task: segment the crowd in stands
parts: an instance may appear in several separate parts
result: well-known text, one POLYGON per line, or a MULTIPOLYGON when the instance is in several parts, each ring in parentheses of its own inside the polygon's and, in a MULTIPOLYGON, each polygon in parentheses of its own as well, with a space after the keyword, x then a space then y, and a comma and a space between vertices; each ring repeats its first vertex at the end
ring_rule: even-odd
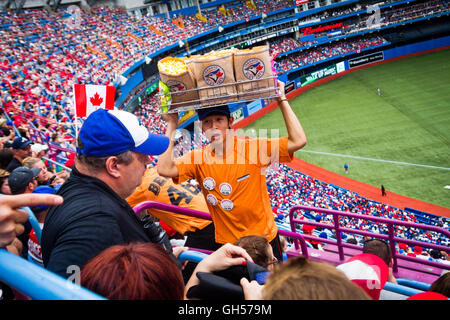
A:
MULTIPOLYGON (((215 27, 291 6, 290 1, 277 1, 255 0, 256 10, 242 4, 227 8, 228 15, 214 10, 202 11, 208 21, 204 22, 192 15, 183 17, 183 28, 163 18, 146 16, 139 20, 129 16, 120 9, 108 8, 95 8, 89 13, 81 10, 75 20, 66 10, 58 10, 55 14, 41 9, 26 10, 20 15, 0 14, 0 101, 3 110, 8 112, 0 119, 0 161, 0 185, 2 194, 11 194, 7 179, 12 173, 6 170, 18 150, 27 151, 26 156, 20 158, 21 165, 29 169, 41 168, 40 176, 33 176, 39 185, 60 188, 69 174, 41 157, 48 156, 46 143, 75 150, 74 116, 71 109, 72 99, 72 83, 86 83, 110 85, 129 67, 149 54, 176 42, 211 29, 215 27), (35 144, 32 149, 15 142, 19 136, 29 140, 31 128, 35 128, 45 136, 45 144, 35 144)), ((391 206, 366 199, 353 192, 319 181, 283 165, 278 165, 267 171, 267 185, 275 217, 285 224, 290 207, 299 204, 413 222, 418 222, 414 214, 391 206)), ((279 74, 339 55, 357 52, 386 42, 381 36, 371 36, 346 40, 305 50, 277 60, 276 65, 279 74)), ((164 135, 166 131, 166 124, 157 112, 159 105, 156 95, 149 95, 140 104, 135 113, 151 132, 164 135)), ((383 16, 385 23, 394 23, 406 17, 411 18, 448 8, 448 1, 433 1, 429 4, 417 4, 400 11, 392 8, 392 14, 383 16)), ((398 237, 449 246, 437 233, 411 228, 397 227, 398 237)), ((282 53, 315 45, 317 41, 303 42, 286 37, 271 42, 271 52, 282 53)), ((436 261, 446 261, 446 256, 431 250, 399 244, 398 253, 436 261)), ((386 226, 352 218, 343 218, 340 225, 352 228, 387 234, 386 226)), ((204 146, 208 141, 201 135, 188 140, 180 139, 175 148, 176 158, 193 148, 204 146)), ((96 280, 95 268, 91 266, 93 274, 83 283, 94 288, 96 280)), ((432 223, 448 230, 450 220, 443 218, 432 223)), ((333 223, 331 216, 321 216, 319 221, 333 223)), ((297 217, 318 221, 299 211, 297 217)), ((63 160, 70 169, 73 158, 63 160)), ((344 10, 330 16, 349 13, 344 10)), ((131 252, 140 248, 126 248, 131 252)), ((178 295, 171 298, 182 298, 179 290, 178 295)))
POLYGON ((313 40, 314 41, 307 41, 303 42, 299 40, 296 40, 290 37, 280 37, 282 38, 277 38, 271 41, 270 44, 270 54, 272 55, 275 53, 279 54, 288 52, 296 49, 309 47, 315 44, 317 44, 317 41, 313 40))
MULTIPOLYGON (((89 12, 81 10, 75 15, 64 9, 59 9, 53 13, 40 9, 26 9, 19 15, 7 13, 0 14, 0 84, 1 100, 23 110, 27 110, 57 121, 74 121, 70 107, 72 100, 72 83, 113 84, 123 72, 136 62, 148 55, 186 38, 212 29, 220 25, 224 25, 269 12, 291 7, 290 1, 255 1, 255 9, 244 4, 230 6, 226 9, 227 15, 216 9, 202 11, 207 22, 198 19, 195 15, 183 16, 183 28, 161 17, 145 16, 140 20, 130 16, 120 9, 100 7, 94 8, 89 12)), ((382 23, 389 23, 448 10, 448 1, 433 1, 400 8, 395 7, 382 13, 382 23)), ((323 60, 323 54, 314 50, 301 57, 290 58, 278 63, 279 72, 291 70, 294 66, 323 60)), ((300 44, 293 40, 287 40, 273 45, 275 50, 284 52, 311 44, 306 43, 300 44)), ((358 29, 353 23, 343 28, 352 32, 358 29)), ((360 21, 361 27, 366 22, 360 21)))
MULTIPOLYGON (((367 37, 361 37, 338 41, 333 43, 296 52, 293 53, 287 56, 281 57, 275 61, 275 66, 279 75, 292 70, 328 59, 333 57, 351 53, 358 53, 364 50, 387 43, 387 41, 380 36, 371 36, 367 37)), ((291 38, 292 42, 287 40, 283 42, 285 50, 284 52, 294 50, 299 43, 291 38)))
MULTIPOLYGON (((280 163, 266 172, 267 185, 274 214, 283 216, 282 221, 288 220, 289 210, 296 205, 302 205, 320 208, 329 209, 371 216, 386 218, 415 223, 420 223, 414 215, 404 210, 364 198, 356 193, 330 184, 324 183, 280 163)), ((449 239, 444 239, 439 233, 413 228, 398 226, 396 230, 398 236, 402 238, 449 246, 449 239)), ((340 219, 341 226, 366 231, 383 234, 388 234, 387 225, 364 220, 346 217, 340 219)), ((294 217, 329 224, 334 224, 332 215, 322 216, 318 214, 314 217, 309 217, 302 211, 297 211, 294 217)), ((432 225, 443 227, 447 230, 450 226, 450 219, 444 218, 433 222, 432 225)), ((407 255, 412 253, 414 249, 404 244, 398 247, 399 253, 407 255)), ((426 249, 419 251, 431 253, 432 250, 426 249)), ((335 234, 328 233, 328 237, 335 237, 335 234)))
POLYGON ((137 117, 140 118, 141 122, 145 124, 153 133, 164 135, 166 131, 166 124, 161 118, 161 116, 157 113, 160 107, 158 98, 155 94, 151 94, 144 98, 137 109, 134 112, 137 117))

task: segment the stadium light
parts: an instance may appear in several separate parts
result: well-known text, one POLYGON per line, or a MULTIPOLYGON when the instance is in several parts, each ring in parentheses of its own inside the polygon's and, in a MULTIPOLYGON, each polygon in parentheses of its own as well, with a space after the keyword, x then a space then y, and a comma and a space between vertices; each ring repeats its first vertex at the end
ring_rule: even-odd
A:
POLYGON ((219 32, 221 32, 225 29, 221 26, 219 26, 218 29, 219 32))

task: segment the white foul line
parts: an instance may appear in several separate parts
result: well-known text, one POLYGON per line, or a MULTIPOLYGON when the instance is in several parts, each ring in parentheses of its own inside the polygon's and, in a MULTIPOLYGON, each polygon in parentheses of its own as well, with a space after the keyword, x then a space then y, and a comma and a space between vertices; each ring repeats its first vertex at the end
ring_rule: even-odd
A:
POLYGON ((300 150, 300 152, 305 152, 310 153, 327 155, 341 157, 351 158, 363 160, 368 160, 373 161, 384 162, 403 165, 407 165, 421 167, 436 169, 446 170, 450 170, 450 168, 444 167, 434 166, 428 165, 418 164, 403 162, 388 160, 379 159, 356 156, 340 154, 331 153, 315 151, 305 150, 300 150))

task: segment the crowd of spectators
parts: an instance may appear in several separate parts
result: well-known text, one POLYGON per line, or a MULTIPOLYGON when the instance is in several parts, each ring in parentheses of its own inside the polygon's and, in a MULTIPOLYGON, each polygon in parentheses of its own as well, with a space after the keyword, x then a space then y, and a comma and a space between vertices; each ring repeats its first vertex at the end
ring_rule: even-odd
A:
MULTIPOLYGON (((386 218, 415 223, 420 223, 414 214, 398 208, 362 197, 356 193, 318 180, 295 170, 283 164, 278 164, 266 171, 267 185, 274 214, 280 217, 283 224, 288 225, 289 210, 296 205, 302 205, 378 217, 386 218)), ((449 246, 449 240, 442 237, 440 233, 409 227, 399 226, 395 228, 398 237, 411 240, 417 240, 433 244, 449 246)), ((346 217, 341 217, 340 226, 359 230, 382 234, 388 234, 387 225, 366 220, 346 217)), ((320 222, 328 224, 334 224, 332 215, 313 214, 315 216, 307 215, 304 210, 296 211, 294 218, 306 219, 315 222, 320 222)), ((446 218, 441 218, 430 223, 431 225, 440 226, 446 229, 450 228, 450 221, 446 218)), ((406 255, 413 253, 414 249, 404 244, 398 248, 399 252, 406 255)), ((327 231, 329 236, 334 237, 336 235, 327 231)), ((431 253, 429 249, 419 251, 431 253)), ((344 238, 348 236, 343 233, 344 238)), ((305 232, 305 228, 300 231, 305 232)))
MULTIPOLYGON (((108 84, 117 83, 120 75, 132 65, 150 54, 187 38, 230 23, 255 17, 261 14, 291 7, 291 1, 254 1, 255 9, 243 3, 225 8, 226 14, 216 8, 202 11, 206 22, 193 15, 182 16, 182 27, 165 18, 147 15, 138 20, 119 8, 96 7, 89 12, 82 10, 75 12, 62 8, 53 13, 43 9, 26 9, 19 15, 5 12, 0 15, 0 89, 2 102, 61 122, 74 122, 74 117, 71 110, 72 96, 72 87, 73 83, 108 84)), ((394 8, 382 12, 381 22, 385 24, 436 13, 448 10, 448 1, 432 1, 406 7, 394 8)), ((312 50, 303 56, 290 57, 278 62, 279 72, 288 71, 294 67, 323 60, 323 55, 318 51, 312 50)), ((273 44, 274 50, 281 52, 311 45, 290 39, 278 40, 273 44)), ((348 24, 342 29, 353 32, 364 27, 365 21, 360 20, 357 24, 348 24)), ((347 9, 342 12, 338 10, 330 16, 346 13, 347 9)))
MULTIPOLYGON (((275 61, 275 66, 279 75, 292 70, 328 59, 334 57, 346 54, 354 53, 358 53, 364 50, 387 43, 387 41, 380 36, 376 35, 375 36, 371 36, 352 38, 335 42, 320 46, 298 51, 286 56, 281 57, 275 61)), ((300 42, 290 39, 293 41, 286 40, 282 42, 286 46, 275 45, 275 48, 284 48, 286 52, 295 50, 296 45, 300 42)))
MULTIPOLYGON (((203 11, 206 23, 193 15, 183 17, 183 28, 161 17, 146 16, 136 20, 118 8, 95 8, 90 12, 80 11, 75 15, 62 9, 54 12, 38 9, 26 10, 20 15, 0 13, 0 102, 11 120, 1 117, 1 148, 9 150, 16 136, 13 124, 23 137, 30 138, 28 130, 32 127, 43 133, 48 143, 75 150, 74 128, 73 124, 76 120, 72 112, 72 84, 77 83, 111 85, 129 67, 149 54, 184 39, 207 31, 218 26, 289 7, 291 1, 277 1, 255 0, 256 10, 243 4, 226 8, 227 14, 223 14, 216 10, 203 11)), ((267 171, 267 185, 275 217, 282 215, 285 223, 290 208, 297 204, 307 205, 412 222, 417 222, 415 215, 394 207, 366 199, 353 192, 322 182, 282 165, 267 171)), ((304 50, 276 60, 276 66, 279 74, 339 55, 358 52, 385 43, 381 36, 369 36, 345 40, 304 50)), ((389 24, 449 9, 447 1, 433 1, 400 9, 393 9, 387 14, 382 16, 382 21, 389 24)), ((166 131, 166 124, 157 112, 159 105, 156 95, 150 95, 140 103, 135 113, 151 132, 163 135, 166 131)), ((398 237, 445 245, 450 245, 435 233, 413 228, 397 227, 398 237)), ((302 42, 285 36, 270 43, 271 52, 283 53, 315 45, 317 41, 302 42)), ((341 226, 380 233, 387 233, 387 226, 352 218, 342 218, 341 226)), ((189 139, 179 139, 175 149, 177 158, 190 149, 203 146, 207 141, 203 135, 197 135, 189 139)), ((440 262, 438 253, 418 247, 399 245, 398 252, 440 262)), ((7 192, 5 180, 11 174, 1 167, 2 193, 7 192)), ((46 167, 55 177, 58 173, 54 166, 45 161, 46 167)), ((449 229, 449 220, 444 218, 436 222, 443 227, 449 229)), ((332 223, 331 216, 324 216, 319 219, 326 223, 332 223)), ((39 157, 39 150, 33 151, 32 157, 39 157)), ((12 156, 5 152, 2 157, 12 156)), ((348 13, 342 10, 338 15, 348 13)), ((312 219, 299 212, 306 219, 312 219)))
POLYGON ((287 37, 283 37, 277 38, 271 41, 270 44, 270 54, 272 55, 275 53, 279 54, 284 53, 295 50, 296 49, 309 47, 315 44, 317 44, 317 41, 313 40, 314 41, 305 41, 303 42, 299 40, 296 40, 288 36, 287 37))

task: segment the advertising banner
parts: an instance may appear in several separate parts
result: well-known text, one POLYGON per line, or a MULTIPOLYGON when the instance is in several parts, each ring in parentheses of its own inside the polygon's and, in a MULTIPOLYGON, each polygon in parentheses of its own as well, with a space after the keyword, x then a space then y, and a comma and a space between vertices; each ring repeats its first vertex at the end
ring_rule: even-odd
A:
POLYGON ((263 107, 262 106, 261 100, 257 100, 252 102, 247 105, 248 115, 250 115, 259 110, 263 107))
POLYGON ((240 108, 235 111, 231 113, 231 117, 235 120, 233 122, 234 124, 242 120, 243 118, 244 120, 244 115, 243 110, 244 109, 240 108))
POLYGON ((295 89, 295 83, 293 82, 288 83, 285 87, 285 92, 286 94, 290 92, 295 89))
POLYGON ((357 58, 351 59, 348 61, 350 69, 351 68, 357 67, 359 66, 378 61, 384 60, 384 56, 383 52, 378 52, 374 53, 363 56, 357 58))
POLYGON ((318 80, 331 75, 338 73, 338 69, 337 69, 336 65, 332 65, 328 67, 314 72, 308 75, 304 76, 300 78, 301 82, 301 86, 304 86, 318 80))

